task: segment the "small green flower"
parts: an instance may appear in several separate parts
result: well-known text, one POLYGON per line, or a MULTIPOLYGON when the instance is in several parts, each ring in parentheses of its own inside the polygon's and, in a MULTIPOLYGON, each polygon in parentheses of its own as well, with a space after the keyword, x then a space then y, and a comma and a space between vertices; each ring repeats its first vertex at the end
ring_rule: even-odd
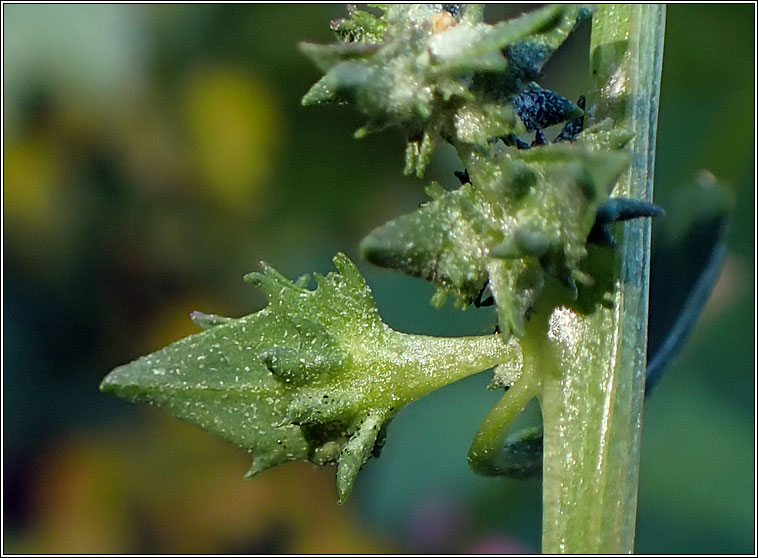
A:
POLYGON ((489 138, 525 131, 509 101, 532 81, 548 58, 589 10, 578 6, 560 5, 549 6, 514 19, 493 25, 483 23, 481 6, 469 5, 455 18, 440 4, 385 5, 381 17, 357 9, 332 25, 341 42, 329 45, 301 44, 301 48, 325 74, 302 99, 304 105, 332 102, 351 102, 370 119, 356 134, 357 138, 393 125, 404 129, 408 138, 405 173, 422 176, 435 148, 442 140, 477 144, 484 147, 489 138))

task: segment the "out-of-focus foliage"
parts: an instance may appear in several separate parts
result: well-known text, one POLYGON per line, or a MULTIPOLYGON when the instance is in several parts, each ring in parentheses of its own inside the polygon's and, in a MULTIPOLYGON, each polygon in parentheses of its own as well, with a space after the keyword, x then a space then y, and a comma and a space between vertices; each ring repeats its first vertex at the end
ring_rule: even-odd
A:
MULTIPOLYGON (((329 271, 331 255, 345 250, 367 276, 383 318, 395 329, 441 336, 491 332, 495 315, 484 309, 463 313, 429 308, 430 287, 422 282, 372 268, 357 257, 357 243, 372 227, 415 208, 424 197, 416 179, 398 178, 404 138, 391 131, 352 140, 363 119, 344 107, 301 108, 300 99, 319 75, 297 49, 298 41, 330 42, 326 21, 345 15, 338 5, 4 5, 4 314, 3 395, 5 552, 339 552, 537 550, 539 542, 539 482, 484 479, 470 473, 464 457, 473 433, 498 394, 486 391, 487 375, 470 378, 416 402, 395 419, 379 465, 366 467, 347 507, 335 508, 333 471, 292 464, 263 473, 251 482, 240 477, 249 456, 198 430, 99 394, 96 387, 105 371, 198 330, 185 317, 192 309, 239 315, 261 309, 265 300, 239 280, 265 258, 290 278, 309 270, 329 271)), ((738 205, 724 272, 691 341, 646 404, 636 551, 664 553, 749 553, 752 548, 754 521, 754 201, 754 8, 748 5, 671 5, 668 10, 658 141, 656 200, 672 217, 694 174, 704 167, 733 188, 738 205)), ((572 100, 590 80, 584 62, 589 36, 578 32, 545 68, 545 85, 572 100)), ((452 187, 460 164, 443 148, 433 158, 426 177, 452 187)), ((497 22, 508 7, 489 6, 484 19, 497 22)), ((675 273, 695 274, 684 257, 675 273)))

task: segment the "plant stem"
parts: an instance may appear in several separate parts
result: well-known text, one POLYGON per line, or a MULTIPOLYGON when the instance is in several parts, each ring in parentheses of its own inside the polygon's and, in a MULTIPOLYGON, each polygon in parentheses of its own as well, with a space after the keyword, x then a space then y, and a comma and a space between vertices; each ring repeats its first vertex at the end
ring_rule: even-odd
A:
MULTIPOLYGON (((650 229, 649 220, 633 220, 624 225, 623 240, 619 243, 611 308, 601 307, 583 316, 565 307, 557 308, 548 319, 541 401, 544 425, 543 500, 543 553, 632 553, 636 516, 642 407, 644 387, 647 334, 647 305, 650 229)), ((628 172, 619 181, 613 195, 651 201, 660 74, 663 46, 665 11, 664 5, 636 5, 601 5, 593 17, 591 63, 598 90, 588 109, 589 124, 611 117, 615 126, 635 133, 630 147, 631 163, 628 172)))

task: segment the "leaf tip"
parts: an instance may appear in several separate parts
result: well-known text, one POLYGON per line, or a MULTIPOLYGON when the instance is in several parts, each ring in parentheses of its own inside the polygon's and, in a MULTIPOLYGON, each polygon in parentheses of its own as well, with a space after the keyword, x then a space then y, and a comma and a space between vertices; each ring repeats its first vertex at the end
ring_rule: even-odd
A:
POLYGON ((243 280, 248 283, 252 284, 259 287, 263 280, 263 274, 257 271, 248 273, 243 276, 243 280))
POLYGON ((99 385, 98 388, 100 392, 106 393, 115 391, 116 385, 112 379, 113 371, 107 375, 103 379, 99 385))

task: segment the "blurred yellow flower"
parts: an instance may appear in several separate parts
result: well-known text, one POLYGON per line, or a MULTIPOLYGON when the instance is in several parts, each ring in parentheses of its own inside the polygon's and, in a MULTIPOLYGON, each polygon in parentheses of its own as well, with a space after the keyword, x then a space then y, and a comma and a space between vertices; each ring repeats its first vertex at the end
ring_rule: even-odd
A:
POLYGON ((4 217, 14 225, 20 225, 30 229, 45 228, 51 224, 55 207, 55 193, 59 183, 60 164, 58 154, 52 141, 47 137, 31 136, 33 137, 18 138, 5 144, 4 153, 3 186, 4 217))
POLYGON ((264 81, 244 68, 229 66, 214 66, 198 69, 189 81, 183 101, 183 112, 189 136, 191 154, 204 186, 212 197, 228 210, 237 211, 248 209, 256 204, 274 167, 280 138, 281 117, 275 100, 264 81))

